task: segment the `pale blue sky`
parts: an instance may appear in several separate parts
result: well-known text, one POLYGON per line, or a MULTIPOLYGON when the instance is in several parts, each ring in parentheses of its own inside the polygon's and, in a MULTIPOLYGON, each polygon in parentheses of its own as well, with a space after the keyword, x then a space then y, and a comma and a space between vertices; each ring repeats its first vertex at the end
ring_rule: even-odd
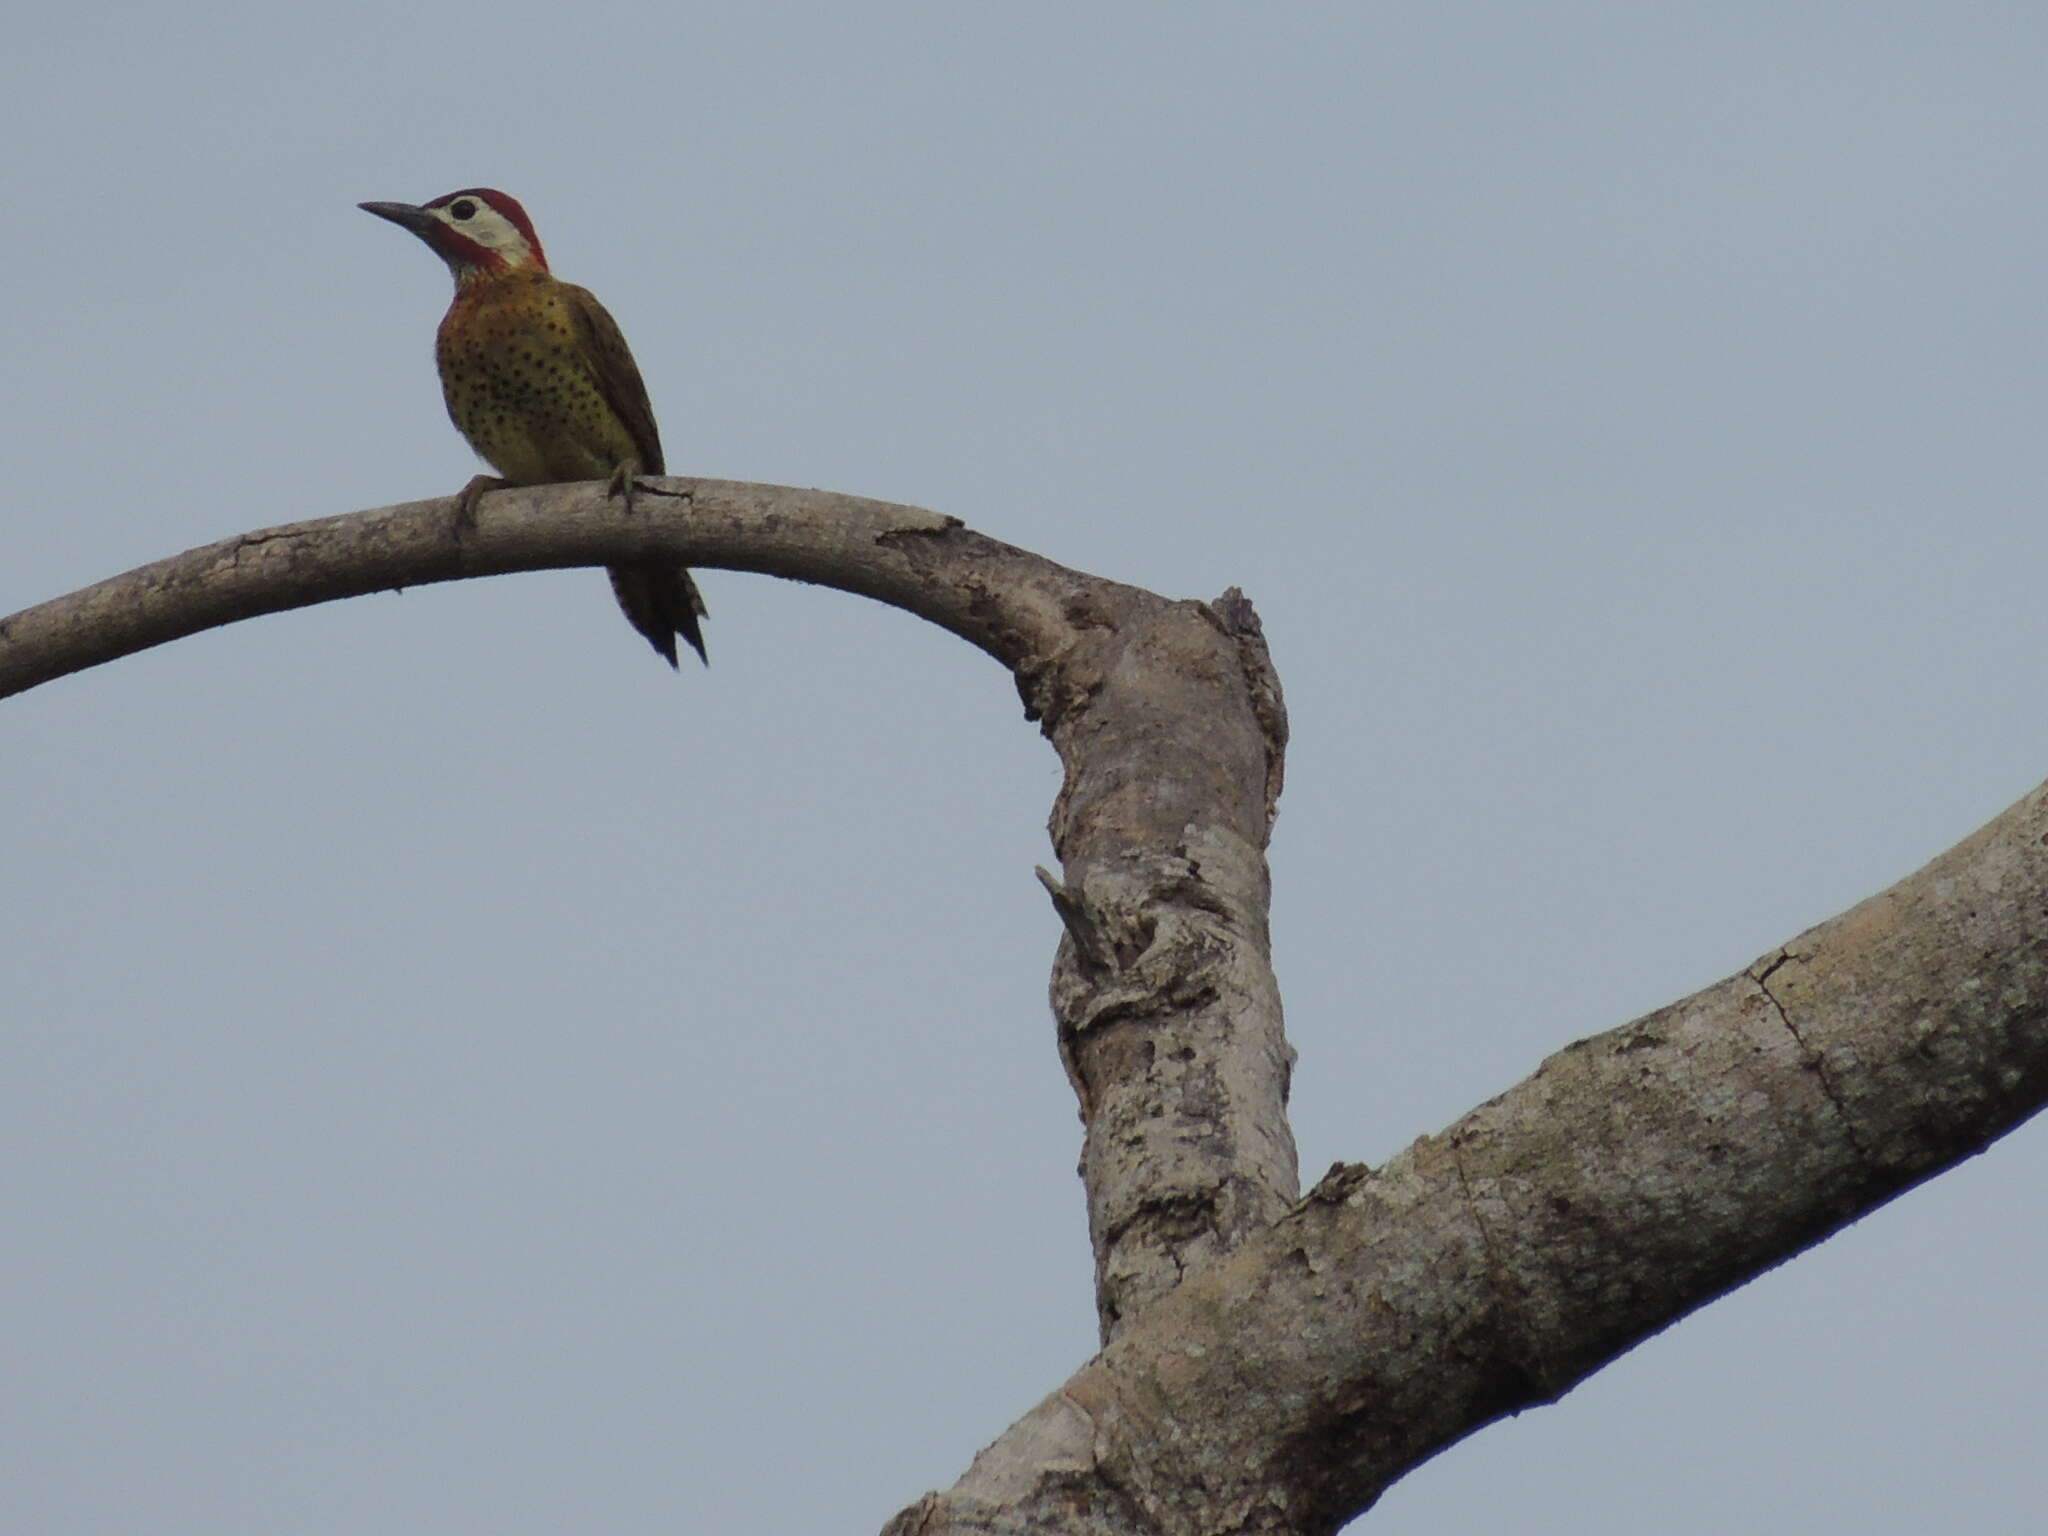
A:
MULTIPOLYGON (((429 349, 447 278, 425 249, 353 205, 497 184, 526 201, 559 272, 598 291, 633 340, 676 471, 811 485, 927 505, 1063 562, 1186 597, 1243 585, 1264 615, 1296 733, 1272 865, 1303 1169, 1388 1154, 1529 1072, 1547 1052, 1710 982, 1934 856, 2048 775, 2041 158, 2048 143, 2048 11, 2016 4, 1066 5, 367 4, 340 11, 122 5, 12 18, 0 70, 6 280, 0 382, 13 486, 0 612, 242 528, 453 492, 476 467, 441 412, 429 349)), ((0 704, 0 1230, 0 1529, 45 1533, 867 1531, 966 1460, 1086 1356, 1094 1338, 1074 1118, 1043 998, 1057 924, 1033 878, 1058 771, 997 667, 909 617, 840 595, 711 571, 710 668, 672 677, 617 617, 599 574, 574 571, 383 596, 234 627, 0 704)), ((1359 1530, 1880 1534, 2029 1528, 2045 1499, 2038 1281, 2048 1142, 2035 1126, 1640 1349, 1557 1406, 1485 1432, 1407 1480, 1359 1530)))

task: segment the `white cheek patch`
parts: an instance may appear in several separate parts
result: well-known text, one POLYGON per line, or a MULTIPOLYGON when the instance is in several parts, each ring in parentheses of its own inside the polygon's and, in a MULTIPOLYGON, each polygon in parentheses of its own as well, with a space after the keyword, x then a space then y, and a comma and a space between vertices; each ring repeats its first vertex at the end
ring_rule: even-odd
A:
POLYGON ((434 210, 444 223, 463 237, 501 257, 507 266, 517 266, 532 261, 531 247, 519 230, 501 215, 486 207, 481 207, 468 221, 456 221, 446 209, 434 210))

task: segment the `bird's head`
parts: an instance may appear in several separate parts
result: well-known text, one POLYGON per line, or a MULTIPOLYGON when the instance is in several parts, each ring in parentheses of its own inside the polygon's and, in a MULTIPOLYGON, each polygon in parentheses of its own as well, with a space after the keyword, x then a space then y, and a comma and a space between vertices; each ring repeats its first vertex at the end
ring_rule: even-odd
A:
POLYGON ((459 284, 473 277, 529 268, 547 271, 547 261, 531 221, 517 199, 495 189, 473 188, 452 192, 423 205, 388 202, 364 202, 358 207, 415 233, 447 263, 459 284))

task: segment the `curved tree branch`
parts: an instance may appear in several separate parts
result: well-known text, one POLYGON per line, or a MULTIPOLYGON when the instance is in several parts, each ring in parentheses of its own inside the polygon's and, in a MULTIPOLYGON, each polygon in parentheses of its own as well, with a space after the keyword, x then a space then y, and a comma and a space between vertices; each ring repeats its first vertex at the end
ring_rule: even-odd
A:
POLYGON ((710 481, 648 479, 631 512, 599 484, 508 489, 483 498, 475 527, 457 530, 452 499, 425 501, 249 532, 163 560, 0 620, 0 697, 96 664, 240 619, 377 591, 521 571, 588 565, 672 551, 697 563, 770 573, 839 587, 919 612, 1004 660, 1030 646, 1044 628, 1059 629, 1058 590, 1074 572, 965 533, 957 521, 918 509, 821 492, 710 481), (999 614, 979 602, 969 571, 950 584, 928 580, 916 555, 916 538, 950 531, 976 546, 1005 595, 999 614))
POLYGON ((486 497, 477 528, 456 539, 448 502, 421 503, 246 535, 145 568, 0 622, 0 694, 216 624, 379 588, 654 554, 826 583, 920 613, 1002 660, 1066 767, 1051 827, 1061 873, 1043 876, 1066 928, 1051 988, 1061 1044, 1088 1131, 1083 1160, 1106 1349, 984 1451, 961 1481, 892 1520, 892 1532, 1331 1532, 1403 1472, 1500 1415, 1552 1399, 1643 1338, 2008 1132, 2048 1101, 2048 789, 2036 794, 1914 876, 1695 997, 1557 1052, 1530 1078, 1376 1170, 1339 1166, 1299 1204, 1284 1106, 1289 1062, 1266 939, 1266 839, 1282 774, 1286 716, 1254 614, 1235 592, 1211 605, 1175 601, 1066 569, 927 512, 818 492, 667 478, 629 512, 591 486, 542 487, 486 497))
POLYGON ((817 491, 684 478, 648 479, 630 511, 599 484, 533 487, 485 496, 474 528, 457 530, 451 500, 421 502, 248 533, 156 563, 0 621, 0 695, 233 620, 395 587, 550 567, 611 564, 653 554, 816 582, 889 602, 945 627, 1004 662, 1066 768, 1051 828, 1062 875, 1048 880, 1067 930, 1052 984, 1063 1052, 1088 1131, 1083 1160, 1104 1333, 1195 1265, 1236 1247, 1282 1212, 1299 1187, 1284 1106, 1289 1059, 1268 950, 1266 842, 1279 786, 1285 727, 1278 689, 1251 606, 1235 595, 1216 606, 1176 601, 1064 568, 924 510, 817 491))

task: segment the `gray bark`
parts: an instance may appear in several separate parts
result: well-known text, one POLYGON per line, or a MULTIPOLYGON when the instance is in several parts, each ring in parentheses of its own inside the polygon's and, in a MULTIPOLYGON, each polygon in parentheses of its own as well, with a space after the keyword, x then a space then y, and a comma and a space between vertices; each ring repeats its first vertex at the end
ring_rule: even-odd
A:
POLYGON ((1375 1170, 1340 1165, 1274 1226, 1161 1301, 986 1451, 956 1487, 899 1517, 898 1532, 1329 1532, 1356 1515, 1403 1472, 1497 1417, 1548 1401, 1657 1330, 1983 1147, 2039 1110, 2048 1088, 2048 787, 1913 876, 1690 999, 1560 1050, 1526 1080, 1375 1170))
POLYGON ((1549 1400, 1656 1330, 1995 1140, 2048 1098, 2048 791, 2039 791, 1918 874, 1689 999, 1562 1049, 1526 1080, 1377 1169, 1340 1165, 1299 1202, 1284 1104, 1290 1062, 1267 945, 1266 839, 1281 781, 1286 719, 1255 616, 1240 596, 1181 603, 1065 569, 927 512, 816 492, 667 478, 629 514, 594 487, 545 487, 486 497, 475 529, 457 539, 444 501, 244 534, 0 621, 0 695, 233 619, 395 586, 659 554, 831 584, 918 612, 1003 660, 1067 770, 1051 828, 1061 871, 1042 875, 1066 927, 1051 986, 1059 1042, 1086 1126, 1082 1163, 1105 1349, 986 1449, 958 1483, 899 1514, 889 1532, 1331 1532, 1410 1467, 1503 1414, 1549 1400))

